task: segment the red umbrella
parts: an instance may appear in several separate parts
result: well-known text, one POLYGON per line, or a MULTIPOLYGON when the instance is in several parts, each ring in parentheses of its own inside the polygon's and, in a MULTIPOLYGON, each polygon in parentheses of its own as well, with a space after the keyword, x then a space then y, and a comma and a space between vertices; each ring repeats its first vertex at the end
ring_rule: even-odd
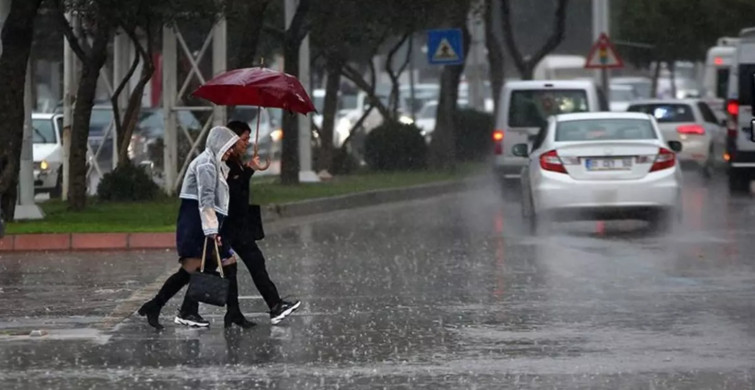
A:
MULTIPOLYGON (((316 111, 311 99, 297 78, 291 75, 265 68, 255 67, 236 69, 221 74, 206 82, 191 94, 203 98, 219 105, 247 105, 272 108, 278 108, 303 114, 316 111)), ((257 130, 255 134, 254 155, 257 155, 259 131, 259 112, 257 118, 257 130)))
POLYGON ((297 78, 291 75, 265 68, 256 67, 231 70, 215 77, 193 92, 194 96, 200 97, 219 105, 248 105, 282 109, 303 114, 316 111, 311 99, 297 78))

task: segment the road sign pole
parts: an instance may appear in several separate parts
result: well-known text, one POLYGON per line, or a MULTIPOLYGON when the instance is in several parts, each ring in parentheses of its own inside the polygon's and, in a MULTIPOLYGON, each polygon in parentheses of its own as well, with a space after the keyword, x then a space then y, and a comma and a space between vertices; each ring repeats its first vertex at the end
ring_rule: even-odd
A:
MULTIPOLYGON (((592 0, 593 26, 593 41, 597 41, 603 33, 610 35, 609 14, 610 4, 610 0, 592 0)), ((610 101, 610 90, 608 82, 609 76, 607 68, 602 68, 596 76, 599 77, 600 85, 603 90, 607 100, 610 101)))

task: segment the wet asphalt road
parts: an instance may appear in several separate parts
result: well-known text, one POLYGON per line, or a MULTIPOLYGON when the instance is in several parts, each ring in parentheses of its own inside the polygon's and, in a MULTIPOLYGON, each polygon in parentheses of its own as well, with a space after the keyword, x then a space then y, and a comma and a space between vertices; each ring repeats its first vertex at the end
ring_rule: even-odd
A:
POLYGON ((214 323, 209 330, 182 329, 171 323, 180 299, 175 298, 163 311, 164 333, 153 332, 142 318, 131 314, 176 267, 173 252, 6 254, 0 258, 0 383, 1 389, 130 389, 241 388, 301 389, 319 388, 478 389, 589 389, 745 389, 755 387, 755 204, 750 196, 729 196, 723 178, 705 182, 692 173, 685 178, 684 221, 667 235, 657 235, 640 222, 624 221, 603 224, 588 222, 554 224, 544 236, 532 236, 522 229, 518 203, 503 200, 495 185, 461 194, 298 219, 269 226, 262 248, 268 256, 269 270, 282 293, 303 300, 302 308, 280 326, 271 326, 265 308, 245 270, 241 271, 242 310, 260 324, 250 331, 222 330, 222 309, 203 305, 200 312, 214 323), (48 333, 40 338, 25 336, 35 328, 48 333))

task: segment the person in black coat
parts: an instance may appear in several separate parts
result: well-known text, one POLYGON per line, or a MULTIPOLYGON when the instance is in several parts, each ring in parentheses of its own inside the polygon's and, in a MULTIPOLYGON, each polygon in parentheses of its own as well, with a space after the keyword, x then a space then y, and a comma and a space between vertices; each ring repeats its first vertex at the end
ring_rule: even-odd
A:
MULTIPOLYGON (((281 298, 275 285, 271 280, 266 268, 264 255, 255 242, 253 232, 256 227, 251 225, 255 219, 250 217, 250 180, 255 171, 268 169, 269 161, 262 167, 256 153, 248 163, 243 162, 250 140, 251 129, 247 123, 239 121, 232 121, 226 126, 239 136, 239 140, 231 156, 226 163, 230 169, 227 181, 230 193, 229 214, 224 223, 221 232, 224 241, 244 263, 252 276, 253 282, 267 304, 272 324, 278 324, 300 306, 300 301, 286 301, 281 298)), ((230 314, 232 305, 236 305, 230 322, 239 324, 245 320, 238 307, 238 298, 236 293, 235 301, 231 302, 231 294, 229 293, 228 309, 230 314)))

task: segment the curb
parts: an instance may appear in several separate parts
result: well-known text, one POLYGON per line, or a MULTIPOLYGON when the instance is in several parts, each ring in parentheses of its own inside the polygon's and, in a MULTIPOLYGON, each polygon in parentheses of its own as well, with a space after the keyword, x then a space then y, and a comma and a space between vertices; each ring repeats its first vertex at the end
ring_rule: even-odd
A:
MULTIPOLYGON (((272 222, 285 219, 394 202, 426 198, 475 188, 486 182, 482 177, 459 181, 451 181, 391 189, 376 190, 346 195, 281 204, 271 204, 262 208, 262 218, 264 222, 272 222)), ((162 232, 160 233, 67 233, 7 235, 0 240, 0 252, 57 251, 170 249, 175 248, 175 232, 162 232)))

